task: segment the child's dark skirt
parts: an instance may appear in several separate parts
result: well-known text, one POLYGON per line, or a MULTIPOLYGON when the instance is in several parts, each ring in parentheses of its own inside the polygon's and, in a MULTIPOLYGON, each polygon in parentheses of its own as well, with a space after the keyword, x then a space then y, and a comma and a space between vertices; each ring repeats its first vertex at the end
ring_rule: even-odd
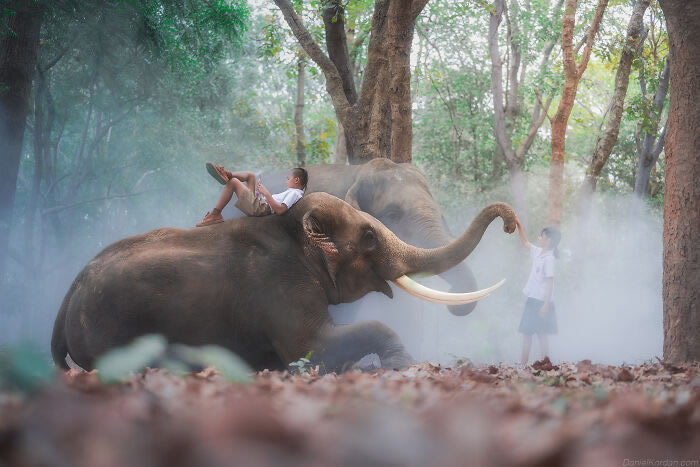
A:
POLYGON ((550 302, 548 314, 543 318, 538 313, 545 302, 529 297, 528 296, 519 327, 519 332, 527 335, 538 334, 557 334, 557 323, 554 303, 550 302))

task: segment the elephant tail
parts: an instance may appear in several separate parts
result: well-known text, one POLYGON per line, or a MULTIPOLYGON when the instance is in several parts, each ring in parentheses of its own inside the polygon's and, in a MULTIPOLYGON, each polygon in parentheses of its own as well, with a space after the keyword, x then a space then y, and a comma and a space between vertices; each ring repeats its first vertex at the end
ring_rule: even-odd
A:
POLYGON ((60 308, 54 325, 51 342, 51 349, 52 357, 56 365, 65 370, 69 370, 69 366, 66 361, 69 352, 66 338, 65 327, 65 320, 69 303, 75 288, 75 282, 74 282, 64 299, 60 308))

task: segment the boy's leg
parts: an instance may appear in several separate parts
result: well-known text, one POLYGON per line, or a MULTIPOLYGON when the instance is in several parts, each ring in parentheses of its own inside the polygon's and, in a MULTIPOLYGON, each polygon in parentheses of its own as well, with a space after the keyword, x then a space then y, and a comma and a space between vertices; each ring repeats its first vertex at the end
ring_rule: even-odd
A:
POLYGON ((227 171, 226 173, 230 179, 236 179, 246 184, 246 185, 250 191, 254 192, 255 188, 256 180, 255 174, 252 172, 231 172, 227 171))
POLYGON ((532 335, 530 334, 524 334, 523 337, 523 347, 522 351, 521 362, 523 365, 527 365, 528 360, 531 347, 532 339, 532 335))
MULTIPOLYGON (((217 204, 214 210, 215 213, 221 213, 221 212, 231 199, 234 192, 240 198, 242 191, 249 189, 247 184, 242 181, 234 175, 226 184, 224 188, 217 204)), ((253 183, 255 178, 254 174, 247 172, 252 175, 253 183)), ((254 190, 254 184, 253 187, 254 190)))
POLYGON ((223 217, 221 212, 231 199, 234 192, 240 198, 243 191, 248 191, 247 185, 243 182, 236 178, 230 178, 226 184, 222 192, 215 208, 205 216, 203 220, 196 227, 201 227, 217 223, 223 222, 223 217))
POLYGON ((548 345, 548 336, 545 334, 538 334, 538 339, 540 347, 542 360, 543 359, 549 356, 548 345))

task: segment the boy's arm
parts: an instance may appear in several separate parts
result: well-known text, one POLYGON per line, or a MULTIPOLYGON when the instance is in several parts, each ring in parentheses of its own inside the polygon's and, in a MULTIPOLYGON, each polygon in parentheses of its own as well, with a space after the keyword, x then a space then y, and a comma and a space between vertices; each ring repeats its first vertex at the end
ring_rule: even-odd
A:
POLYGON ((271 209, 276 215, 280 215, 285 213, 289 209, 286 204, 277 202, 272 196, 267 188, 262 184, 258 184, 258 190, 266 199, 271 209))
POLYGON ((516 223, 521 243, 524 247, 529 248, 531 245, 521 224, 518 218, 516 216, 516 223))

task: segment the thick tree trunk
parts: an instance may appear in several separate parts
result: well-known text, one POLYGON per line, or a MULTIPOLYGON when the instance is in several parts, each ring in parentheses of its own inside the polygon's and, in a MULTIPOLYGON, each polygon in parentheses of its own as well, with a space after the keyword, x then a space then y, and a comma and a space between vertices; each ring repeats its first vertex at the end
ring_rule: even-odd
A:
POLYGON ((301 50, 297 66, 298 70, 297 83, 297 93, 294 117, 296 136, 296 143, 297 163, 300 168, 306 165, 305 141, 304 128, 304 98, 305 76, 305 58, 301 50))
POLYGON ((391 140, 390 159, 395 162, 412 162, 412 118, 410 54, 415 25, 415 20, 410 9, 405 7, 404 3, 399 1, 392 1, 389 10, 389 64, 391 76, 389 95, 391 114, 391 140))
POLYGON ((669 119, 665 145, 666 161, 666 172, 663 243, 663 289, 664 359, 675 362, 700 360, 700 182, 700 107, 697 103, 700 99, 700 2, 688 2, 684 0, 661 0, 660 3, 666 19, 669 38, 671 63, 669 119))
POLYGON ((548 204, 548 221, 550 225, 560 226, 562 216, 564 159, 566 131, 569 117, 573 107, 580 79, 587 66, 592 49, 593 40, 598 31, 608 0, 599 0, 592 24, 587 33, 586 44, 580 62, 576 63, 573 41, 577 0, 566 0, 564 15, 562 21, 562 40, 563 64, 565 76, 564 86, 557 111, 552 121, 551 151, 548 204))
POLYGON ((8 16, 6 25, 13 34, 4 33, 0 39, 0 279, 2 278, 7 260, 16 186, 32 81, 35 69, 40 31, 41 11, 32 0, 12 1, 5 7, 15 11, 15 15, 8 16))
POLYGON ((303 25, 288 0, 274 0, 298 41, 312 60, 320 67, 326 78, 326 87, 331 97, 338 121, 343 127, 348 144, 348 161, 352 164, 362 163, 378 157, 395 157, 398 162, 410 161, 411 136, 410 61, 410 50, 415 20, 428 0, 376 0, 369 43, 367 64, 365 69, 361 91, 356 96, 347 47, 342 7, 337 0, 326 6, 324 18, 328 56, 323 53, 303 25))

